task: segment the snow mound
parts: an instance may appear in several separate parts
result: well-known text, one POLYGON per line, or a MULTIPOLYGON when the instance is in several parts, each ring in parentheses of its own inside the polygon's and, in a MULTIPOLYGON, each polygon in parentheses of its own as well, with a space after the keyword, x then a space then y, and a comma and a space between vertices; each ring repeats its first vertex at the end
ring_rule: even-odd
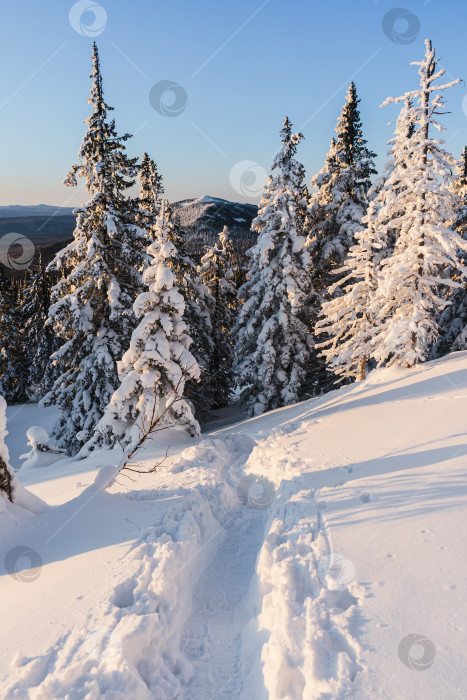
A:
POLYGON ((40 426, 32 426, 27 429, 26 434, 28 440, 28 444, 32 449, 28 452, 19 456, 19 459, 25 460, 21 468, 22 475, 25 475, 27 471, 50 466, 51 465, 66 458, 63 450, 60 450, 54 446, 49 444, 49 436, 46 430, 40 426))
POLYGON ((48 433, 43 427, 39 426, 31 426, 26 432, 28 440, 28 444, 33 447, 44 446, 48 445, 49 437, 48 433))

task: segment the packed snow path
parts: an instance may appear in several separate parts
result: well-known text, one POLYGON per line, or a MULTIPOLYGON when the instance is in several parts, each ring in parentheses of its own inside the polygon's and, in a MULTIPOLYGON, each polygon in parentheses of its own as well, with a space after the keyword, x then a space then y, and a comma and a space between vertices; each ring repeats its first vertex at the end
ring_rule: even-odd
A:
POLYGON ((193 612, 185 627, 181 648, 193 664, 193 676, 184 691, 184 697, 191 700, 233 700, 240 697, 245 671, 241 657, 242 632, 253 614, 249 606, 248 591, 256 569, 256 562, 264 537, 264 529, 267 516, 266 512, 246 506, 228 518, 218 536, 218 547, 194 590, 193 601, 193 612))

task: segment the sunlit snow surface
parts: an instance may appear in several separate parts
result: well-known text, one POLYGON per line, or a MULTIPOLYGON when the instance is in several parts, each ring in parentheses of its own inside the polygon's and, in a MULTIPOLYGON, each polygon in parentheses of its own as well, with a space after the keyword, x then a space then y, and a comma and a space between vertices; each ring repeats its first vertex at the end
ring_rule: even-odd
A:
MULTIPOLYGON (((144 452, 142 468, 154 466, 169 445, 171 458, 155 476, 124 478, 108 494, 93 485, 96 467, 116 463, 119 453, 99 452, 84 461, 67 460, 17 475, 24 485, 53 506, 37 517, 1 502, 1 575, 0 698, 163 698, 247 700, 333 698, 462 698, 467 692, 465 653, 467 570, 465 543, 467 526, 466 479, 467 353, 459 353, 412 370, 390 369, 372 373, 366 381, 312 400, 214 431, 197 441, 183 440, 180 432, 164 433, 144 452)), ((25 432, 30 425, 41 425, 50 433, 55 411, 11 406, 8 443, 14 468, 28 448, 25 432)))

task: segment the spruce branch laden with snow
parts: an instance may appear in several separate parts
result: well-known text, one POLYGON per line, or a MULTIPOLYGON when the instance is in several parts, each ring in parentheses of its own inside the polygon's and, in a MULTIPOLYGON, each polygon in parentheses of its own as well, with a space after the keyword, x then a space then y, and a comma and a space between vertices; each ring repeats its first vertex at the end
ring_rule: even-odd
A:
POLYGON ((459 80, 438 84, 446 71, 437 67, 438 62, 430 40, 426 40, 426 52, 423 60, 412 64, 419 66, 420 87, 400 97, 387 99, 384 104, 412 101, 407 108, 407 121, 413 124, 413 133, 405 140, 399 163, 384 186, 394 195, 389 200, 388 218, 398 233, 393 254, 382 262, 382 271, 377 290, 370 310, 376 320, 371 343, 373 356, 378 364, 397 365, 409 367, 428 358, 430 349, 438 334, 438 321, 443 310, 449 303, 445 297, 445 289, 459 287, 462 283, 453 279, 453 270, 464 280, 467 271, 459 254, 460 249, 467 250, 467 242, 450 226, 455 206, 455 197, 449 186, 457 162, 445 149, 445 142, 431 133, 445 130, 435 118, 446 113, 442 92, 458 84, 459 80), (390 207, 396 197, 397 201, 392 211, 390 207))
POLYGON ((233 372, 234 354, 233 331, 237 301, 237 294, 231 262, 233 255, 233 246, 228 228, 225 226, 214 245, 210 247, 201 260, 199 272, 202 283, 206 286, 209 291, 213 301, 209 308, 210 312, 212 332, 212 347, 209 359, 206 383, 210 390, 209 403, 210 408, 220 408, 228 404, 233 388, 233 372))
POLYGON ((53 432, 59 446, 74 454, 88 441, 118 385, 117 364, 128 346, 135 323, 132 306, 141 288, 141 272, 145 263, 145 249, 148 243, 146 232, 136 224, 136 203, 126 195, 133 183, 137 170, 136 159, 129 159, 124 148, 129 135, 117 136, 114 121, 109 119, 110 108, 104 101, 98 51, 94 43, 92 52, 93 66, 91 96, 92 114, 85 122, 88 127, 79 154, 80 164, 74 166, 64 182, 71 186, 77 185, 77 177, 83 177, 90 199, 86 204, 76 210, 77 220, 73 241, 56 256, 49 269, 61 272, 64 277, 53 287, 49 323, 62 341, 61 347, 51 356, 52 372, 58 376, 52 388, 43 400, 44 405, 59 405, 60 417, 53 432))
POLYGON ((182 228, 178 217, 174 216, 172 209, 166 204, 166 213, 168 221, 168 239, 175 247, 177 254, 168 260, 168 264, 175 276, 177 286, 185 302, 183 317, 191 341, 190 350, 200 369, 200 377, 195 379, 187 379, 185 390, 195 407, 197 415, 201 421, 207 418, 212 402, 212 394, 209 378, 209 365, 214 349, 213 328, 211 320, 211 312, 215 303, 209 288, 202 281, 197 266, 189 253, 187 244, 188 234, 182 228))
POLYGON ((265 411, 296 402, 303 385, 311 348, 311 336, 302 316, 302 305, 309 291, 309 254, 305 247, 304 224, 305 201, 303 180, 304 168, 294 157, 303 135, 292 133, 292 125, 286 117, 281 133, 282 147, 274 160, 270 177, 263 193, 258 214, 251 227, 258 233, 257 243, 248 253, 251 261, 247 282, 239 289, 239 297, 243 302, 234 331, 237 338, 235 374, 250 414, 259 415, 265 411))
POLYGON ((153 159, 145 152, 142 157, 141 163, 138 174, 138 178, 140 190, 138 203, 140 222, 143 227, 150 230, 159 214, 162 197, 164 191, 162 175, 158 172, 157 167, 153 159))
POLYGON ((119 373, 120 385, 112 396, 103 416, 96 428, 95 435, 86 447, 87 451, 103 444, 109 446, 119 443, 125 448, 138 442, 140 431, 153 424, 155 419, 165 427, 180 427, 193 436, 199 435, 199 426, 187 401, 178 399, 179 394, 183 395, 187 378, 196 381, 200 375, 200 369, 189 349, 191 341, 183 318, 185 303, 176 283, 176 277, 170 266, 170 261, 177 256, 177 250, 169 238, 172 222, 164 201, 154 229, 154 242, 146 249, 151 261, 142 278, 147 290, 138 295, 134 305, 134 311, 139 323, 132 335, 130 345, 119 363, 119 373))
POLYGON ((28 396, 32 399, 40 399, 51 389, 54 380, 50 358, 60 345, 59 340, 47 322, 50 303, 52 285, 49 273, 45 271, 42 262, 41 252, 39 251, 37 264, 27 271, 25 285, 21 295, 21 316, 24 321, 24 328, 23 335, 26 340, 24 351, 27 367, 28 396))
POLYGON ((388 142, 390 159, 385 166, 383 177, 377 180, 368 193, 369 207, 362 221, 363 229, 356 234, 356 244, 350 248, 346 264, 337 271, 338 280, 329 289, 330 300, 323 302, 321 318, 316 325, 316 334, 326 334, 326 340, 318 345, 331 371, 340 377, 361 380, 365 378, 368 361, 372 354, 372 340, 377 323, 374 299, 378 289, 382 261, 392 255, 395 243, 400 233, 400 223, 404 214, 404 204, 400 196, 405 187, 403 179, 410 159, 409 140, 414 131, 411 99, 406 99, 397 121, 394 137, 388 142), (334 290, 338 285, 342 291, 341 295, 333 298, 334 290))
MULTIPOLYGON (((436 359, 452 351, 467 350, 467 280, 461 280, 458 270, 452 269, 450 273, 453 280, 462 283, 460 287, 446 289, 444 296, 449 305, 443 310, 439 322, 439 336, 431 351, 431 358, 436 359)), ((451 188, 456 198, 454 218, 452 224, 453 229, 465 240, 467 240, 467 147, 465 147, 457 167, 454 179, 451 184, 451 188)), ((467 264, 467 252, 460 250, 460 256, 463 264, 467 264)))
POLYGON ((368 205, 368 194, 371 184, 371 176, 376 173, 373 160, 376 155, 367 148, 367 142, 364 138, 358 105, 361 100, 357 97, 356 85, 352 82, 349 87, 343 107, 335 129, 337 135, 332 140, 324 167, 311 181, 312 187, 317 190, 309 197, 306 220, 307 245, 311 260, 312 280, 314 290, 325 298, 329 296, 329 288, 333 285, 333 296, 338 293, 335 272, 344 264, 349 250, 355 242, 355 235, 362 227, 362 220, 368 205))
MULTIPOLYGON (((364 138, 356 86, 351 82, 335 130, 337 135, 332 140, 324 167, 312 179, 311 184, 315 191, 309 196, 306 215, 307 246, 310 257, 311 283, 310 293, 306 301, 307 319, 314 337, 323 332, 317 324, 324 302, 340 296, 343 291, 340 283, 348 282, 348 270, 344 267, 350 250, 357 242, 357 234, 363 227, 363 219, 367 211, 372 175, 376 173, 373 160, 375 155, 367 146, 367 142, 364 138)), ((324 389, 330 389, 340 371, 333 363, 325 363, 317 343, 307 372, 306 388, 309 395, 315 395, 324 389)))
POLYGON ((27 403, 30 399, 30 371, 29 360, 33 349, 26 336, 24 326, 28 319, 23 312, 22 303, 23 286, 21 280, 8 279, 2 269, 0 270, 0 391, 9 404, 18 403, 27 403))
POLYGON ((169 447, 166 451, 165 456, 154 464, 149 469, 145 469, 139 464, 134 462, 135 457, 145 445, 147 441, 154 437, 159 432, 167 430, 169 426, 165 421, 166 414, 172 409, 173 405, 181 401, 185 401, 182 391, 189 373, 190 368, 187 368, 181 375, 171 398, 167 400, 162 408, 156 395, 154 398, 152 414, 148 417, 141 416, 141 424, 137 426, 139 433, 137 441, 133 444, 126 448, 120 461, 115 470, 101 487, 106 488, 110 488, 116 480, 119 474, 129 472, 137 475, 155 473, 160 469, 164 467, 168 457, 169 447))

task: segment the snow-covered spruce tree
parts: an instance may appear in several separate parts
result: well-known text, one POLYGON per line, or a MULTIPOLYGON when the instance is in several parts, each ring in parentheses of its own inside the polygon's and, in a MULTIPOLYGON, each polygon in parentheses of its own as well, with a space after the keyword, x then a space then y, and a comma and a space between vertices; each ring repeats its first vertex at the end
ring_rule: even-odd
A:
POLYGON ((427 359, 431 347, 437 336, 439 316, 448 302, 442 296, 445 288, 461 286, 451 278, 454 270, 462 279, 467 272, 458 253, 459 249, 467 249, 467 244, 449 224, 452 219, 455 197, 448 185, 456 162, 445 150, 443 140, 434 138, 431 131, 443 129, 436 120, 436 114, 443 113, 444 103, 441 91, 458 84, 458 79, 442 85, 436 84, 446 71, 437 68, 437 60, 430 40, 426 40, 426 53, 423 61, 415 63, 419 68, 420 88, 398 98, 388 98, 384 104, 395 103, 411 98, 414 104, 409 108, 408 119, 415 127, 406 148, 406 167, 400 169, 400 179, 394 194, 397 198, 397 213, 394 223, 398 233, 393 255, 382 262, 382 273, 377 293, 372 305, 377 319, 372 341, 373 355, 378 364, 397 365, 409 367, 427 359))
MULTIPOLYGON (((147 255, 146 250, 153 240, 153 233, 160 210, 161 202, 161 197, 164 191, 162 181, 162 177, 158 172, 155 162, 144 152, 141 164, 138 170, 139 194, 135 216, 135 220, 144 233, 144 243, 145 247, 141 255, 138 267, 138 271, 142 273, 149 263, 150 259, 147 255)), ((143 239, 139 242, 143 246, 143 239)))
POLYGON ((334 286, 329 287, 330 300, 323 302, 321 318, 316 325, 316 333, 326 334, 326 340, 317 346, 323 353, 329 368, 333 373, 344 378, 364 379, 368 360, 372 353, 371 341, 376 323, 374 300, 378 288, 382 260, 392 254, 403 221, 404 209, 400 196, 405 188, 404 179, 410 156, 409 141, 414 132, 412 117, 412 104, 410 100, 406 100, 398 118, 394 136, 389 142, 390 148, 388 153, 391 157, 384 169, 384 175, 376 181, 368 193, 369 204, 367 212, 362 220, 364 228, 355 234, 356 244, 350 248, 346 264, 337 271, 338 282, 343 294, 333 298, 334 286))
MULTIPOLYGON (((335 283, 346 273, 341 271, 350 249, 356 242, 355 235, 362 227, 362 220, 368 206, 368 192, 371 185, 371 177, 375 172, 373 160, 375 154, 369 150, 363 135, 355 84, 351 82, 336 127, 336 136, 332 140, 323 169, 313 177, 311 184, 315 191, 309 196, 306 219, 307 245, 311 260, 311 282, 313 291, 306 300, 307 322, 315 337, 315 325, 320 315, 322 303, 331 298, 330 289, 334 298, 342 293, 340 285, 335 283)), ((305 385, 306 395, 314 395, 331 387, 335 380, 335 375, 331 373, 317 347, 314 347, 307 371, 305 385)))
MULTIPOLYGON (((326 333, 327 340, 317 346, 323 350, 328 366, 334 374, 359 380, 365 378, 367 361, 371 353, 371 342, 374 324, 373 318, 369 311, 370 304, 378 286, 379 268, 383 252, 386 246, 387 239, 379 227, 377 203, 372 201, 363 222, 367 227, 356 234, 356 244, 350 249, 347 264, 338 271, 346 274, 337 284, 341 285, 343 292, 341 296, 333 298, 323 303, 322 312, 323 318, 316 323, 316 333, 326 333)), ((331 295, 333 291, 332 285, 330 291, 331 295)))
POLYGON ((175 247, 178 253, 169 260, 170 269, 174 272, 177 286, 185 301, 183 319, 187 327, 187 331, 192 341, 190 349, 200 368, 200 378, 193 379, 187 378, 185 392, 195 406, 197 418, 204 421, 208 416, 212 398, 209 382, 209 365, 214 347, 212 336, 212 327, 210 314, 214 301, 207 286, 201 281, 196 265, 187 251, 187 234, 182 230, 178 221, 173 215, 170 207, 166 204, 166 216, 168 223, 168 239, 175 247))
POLYGON ((145 151, 143 155, 138 174, 138 178, 140 186, 140 191, 138 203, 139 213, 138 219, 141 226, 148 230, 154 226, 160 209, 162 195, 164 191, 162 175, 158 173, 156 164, 145 151))
POLYGON ((303 195, 304 168, 294 157, 302 134, 292 134, 290 121, 286 118, 281 132, 282 148, 273 161, 272 171, 262 196, 258 215, 251 226, 258 234, 257 244, 248 252, 251 261, 247 281, 238 292, 243 302, 234 331, 237 338, 235 371, 238 385, 243 389, 242 398, 248 405, 250 414, 259 415, 265 411, 296 402, 303 383, 310 353, 311 335, 301 317, 302 305, 309 288, 309 256, 305 246, 303 227, 305 201, 303 195))
MULTIPOLYGON (((212 330, 209 310, 213 304, 209 291, 199 278, 196 265, 187 251, 187 234, 183 231, 166 201, 165 206, 165 215, 167 220, 169 241, 175 246, 178 253, 169 260, 170 267, 176 275, 177 285, 185 301, 184 320, 192 340, 191 351, 200 366, 201 379, 193 380, 187 379, 185 391, 195 405, 197 415, 201 420, 207 417, 211 402, 208 381, 208 366, 213 344, 211 337, 212 330)), ((161 196, 163 192, 162 178, 154 163, 145 152, 138 177, 140 184, 140 191, 138 221, 147 233, 149 245, 153 237, 153 230, 160 211, 161 196)))
POLYGON ((13 285, 12 291, 14 312, 12 325, 13 329, 13 339, 11 344, 14 352, 13 359, 14 372, 16 381, 15 388, 15 394, 11 403, 26 403, 31 400, 30 383, 29 348, 28 338, 25 333, 25 326, 27 318, 23 308, 23 298, 27 281, 23 279, 18 280, 12 279, 13 285))
POLYGON ((92 51, 93 66, 91 96, 92 114, 85 122, 88 127, 79 154, 80 164, 74 166, 64 182, 71 186, 77 185, 77 176, 85 179, 89 202, 76 210, 77 220, 73 241, 56 256, 48 269, 61 271, 65 276, 53 287, 50 317, 53 329, 64 341, 52 357, 53 368, 59 375, 51 390, 43 399, 44 405, 57 404, 62 412, 53 432, 59 447, 75 453, 88 441, 118 385, 117 363, 128 346, 135 323, 132 306, 141 288, 141 271, 144 267, 146 236, 145 231, 135 224, 137 203, 126 196, 137 172, 136 159, 129 159, 124 148, 129 135, 117 136, 115 122, 108 117, 109 108, 104 101, 98 52, 95 43, 92 51))
POLYGON ((453 190, 458 196, 458 200, 453 225, 457 232, 465 238, 467 238, 467 145, 464 149, 459 162, 457 170, 457 176, 454 180, 453 185, 453 190))
POLYGON ((52 283, 49 274, 43 269, 41 252, 39 252, 37 264, 27 272, 26 284, 22 293, 21 308, 21 314, 24 320, 23 342, 24 348, 24 354, 27 359, 28 369, 28 392, 30 399, 38 400, 51 388, 49 370, 50 357, 58 348, 57 339, 49 323, 47 323, 52 283))
POLYGON ((152 261, 144 272, 143 281, 148 290, 139 294, 134 305, 135 314, 139 322, 132 335, 130 345, 119 363, 120 385, 113 395, 103 417, 97 426, 94 437, 85 449, 91 449, 99 444, 112 445, 119 443, 124 447, 135 444, 140 436, 166 408, 168 402, 174 402, 164 415, 161 425, 166 427, 181 426, 192 436, 199 434, 199 426, 188 403, 183 398, 186 378, 197 379, 200 372, 197 362, 189 350, 191 341, 183 319, 185 304, 177 286, 176 277, 170 266, 170 261, 177 257, 177 250, 169 240, 170 226, 163 201, 154 232, 154 241, 146 250, 152 261))
POLYGON ((360 101, 357 95, 355 84, 352 82, 349 87, 343 107, 335 129, 337 136, 332 139, 331 145, 324 167, 311 181, 312 186, 316 191, 310 196, 307 212, 307 245, 311 260, 312 281, 315 291, 324 298, 328 298, 327 290, 332 284, 335 296, 339 293, 334 272, 344 264, 350 247, 355 243, 355 235, 362 227, 362 219, 366 211, 368 200, 367 196, 371 183, 371 176, 376 173, 373 161, 375 154, 367 148, 367 143, 362 134, 362 126, 358 105, 360 101))
POLYGON ((231 264, 233 256, 233 247, 228 228, 225 226, 213 247, 208 250, 201 260, 200 272, 201 280, 209 290, 214 301, 210 309, 212 330, 211 335, 213 346, 209 360, 207 381, 212 393, 210 404, 211 408, 220 408, 228 404, 233 388, 233 365, 234 359, 233 328, 235 320, 235 311, 237 303, 237 292, 234 282, 234 276, 231 264))
POLYGON ((0 391, 9 404, 24 403, 28 401, 28 380, 29 374, 27 358, 25 356, 25 350, 23 330, 23 319, 20 300, 21 294, 21 284, 13 279, 8 279, 0 269, 0 391))
MULTIPOLYGON (((461 280, 458 270, 452 269, 451 274, 453 280, 462 283, 460 287, 448 288, 445 293, 445 298, 450 304, 442 311, 439 322, 439 335, 431 351, 431 358, 438 358, 454 350, 467 350, 467 281, 461 280)), ((451 188, 457 198, 452 226, 464 240, 467 240, 467 146, 461 157, 451 188)), ((467 252, 460 250, 459 256, 465 266, 467 264, 467 252)))
POLYGON ((14 398, 15 388, 14 353, 14 347, 12 342, 15 337, 14 326, 14 308, 10 283, 0 265, 0 306, 1 310, 0 317, 0 391, 11 403, 14 398))

